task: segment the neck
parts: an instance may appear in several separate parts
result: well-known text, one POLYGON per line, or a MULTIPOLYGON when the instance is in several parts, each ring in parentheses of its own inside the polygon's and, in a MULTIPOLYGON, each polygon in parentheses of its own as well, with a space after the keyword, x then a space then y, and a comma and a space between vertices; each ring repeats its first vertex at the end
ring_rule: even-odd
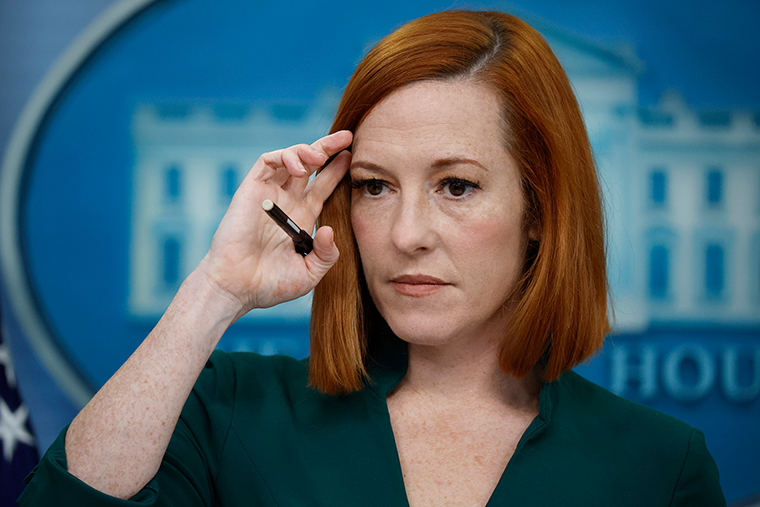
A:
POLYGON ((408 344, 409 358, 407 374, 399 385, 397 391, 402 389, 451 403, 489 399, 520 408, 537 407, 541 384, 539 376, 534 372, 520 379, 505 374, 500 368, 498 358, 498 342, 494 340, 457 349, 452 347, 408 344))

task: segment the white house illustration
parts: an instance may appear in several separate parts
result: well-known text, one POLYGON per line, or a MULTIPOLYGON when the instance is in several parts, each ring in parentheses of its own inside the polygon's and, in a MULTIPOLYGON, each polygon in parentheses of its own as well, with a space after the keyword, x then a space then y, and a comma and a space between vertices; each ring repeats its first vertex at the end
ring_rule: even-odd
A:
MULTIPOLYGON (((311 142, 327 132, 337 100, 336 94, 325 93, 315 104, 273 104, 259 107, 240 103, 219 103, 167 102, 141 105, 134 112, 132 129, 135 148, 133 187, 128 306, 130 315, 138 319, 156 320, 165 310, 182 281, 198 263, 209 248, 214 233, 239 183, 259 156, 263 153, 298 143, 311 142)), ((271 309, 253 312, 251 318, 308 318, 310 307, 309 295, 299 300, 271 309)))
POLYGON ((637 76, 644 67, 629 48, 610 50, 549 30, 546 37, 565 66, 578 95, 594 148, 607 206, 610 281, 613 291, 617 332, 640 332, 651 324, 755 326, 760 322, 760 112, 711 110, 693 111, 674 93, 664 95, 657 107, 640 107, 637 98, 637 76))
MULTIPOLYGON (((760 111, 693 111, 675 94, 665 95, 656 107, 638 107, 637 78, 644 66, 629 49, 607 49, 550 29, 543 31, 568 72, 582 107, 595 151, 607 205, 609 272, 614 298, 616 331, 643 332, 651 323, 747 325, 760 324, 760 111)), ((156 319, 165 309, 181 281, 205 254, 216 226, 244 174, 261 153, 301 142, 310 142, 327 132, 337 100, 336 94, 328 94, 311 104, 271 104, 259 107, 248 104, 171 102, 141 105, 134 113, 133 130, 135 149, 129 292, 129 312, 134 318, 156 319)), ((265 318, 308 318, 309 302, 307 298, 264 312, 265 318)))

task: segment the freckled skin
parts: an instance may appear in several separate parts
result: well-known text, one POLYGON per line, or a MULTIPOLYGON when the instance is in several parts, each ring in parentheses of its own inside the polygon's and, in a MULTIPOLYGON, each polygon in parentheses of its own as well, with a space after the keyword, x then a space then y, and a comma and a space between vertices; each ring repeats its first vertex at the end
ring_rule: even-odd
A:
POLYGON ((155 328, 128 360, 77 416, 67 431, 65 447, 69 472, 96 489, 115 497, 130 498, 144 487, 158 469, 184 404, 204 365, 227 327, 250 309, 272 306, 308 293, 336 261, 339 255, 329 228, 320 227, 314 235, 314 250, 306 257, 297 254, 290 239, 261 209, 261 202, 269 198, 307 229, 313 226, 323 203, 346 173, 351 156, 343 150, 352 142, 351 132, 342 131, 318 140, 312 145, 298 145, 262 155, 243 181, 214 237, 211 248, 201 263, 183 283, 168 309, 155 328), (309 176, 334 155, 334 160, 309 183, 309 176))
POLYGON ((387 190, 375 197, 362 188, 354 190, 352 198, 352 222, 370 292, 378 308, 396 334, 410 342, 432 345, 502 332, 508 315, 502 308, 520 272, 526 249, 526 234, 523 229, 523 204, 519 174, 514 161, 502 144, 498 101, 494 94, 480 84, 425 82, 410 86, 393 94, 374 108, 356 132, 351 172, 353 180, 371 177, 388 182, 387 190), (432 297, 418 298, 399 295, 389 280, 404 274, 423 274, 438 278, 451 285, 432 297), (452 176, 479 183, 479 187, 460 197, 451 196, 439 186, 441 179, 452 176), (465 162, 439 167, 435 162, 454 158, 474 160, 477 164, 465 162))
MULTIPOLYGON (((506 298, 518 274, 525 249, 519 179, 511 160, 500 142, 496 99, 489 90, 470 83, 420 83, 394 94, 372 112, 357 132, 352 178, 371 176, 388 182, 375 201, 355 190, 352 202, 352 218, 372 295, 394 331, 409 342, 409 373, 387 399, 410 505, 484 505, 527 425, 537 412, 538 383, 535 376, 517 381, 500 373, 495 352, 507 315, 506 298), (406 281, 400 292, 391 280, 401 275, 425 275, 439 281, 421 292, 406 281)), ((322 227, 314 234, 314 251, 304 258, 295 252, 291 241, 261 210, 261 201, 271 199, 306 229, 313 225, 323 202, 346 173, 351 157, 344 149, 352 143, 351 133, 341 131, 310 146, 300 145, 262 155, 237 191, 205 259, 184 282, 163 318, 138 349, 73 421, 66 435, 66 455, 70 473, 113 497, 130 498, 155 475, 188 394, 218 340, 229 325, 252 308, 271 306, 309 292, 339 257, 329 229, 322 227), (308 176, 334 154, 336 159, 309 184, 308 176)))
POLYGON ((481 506, 487 503, 523 432, 537 414, 540 383, 536 374, 517 380, 500 372, 496 347, 506 331, 510 293, 521 273, 528 237, 535 233, 524 228, 524 206, 518 169, 503 144, 499 100, 488 87, 467 81, 415 83, 395 92, 375 107, 356 131, 350 172, 353 183, 352 221, 368 286, 375 304, 396 335, 409 343, 409 372, 387 401, 410 506, 481 506), (402 275, 433 277, 417 279, 402 275))

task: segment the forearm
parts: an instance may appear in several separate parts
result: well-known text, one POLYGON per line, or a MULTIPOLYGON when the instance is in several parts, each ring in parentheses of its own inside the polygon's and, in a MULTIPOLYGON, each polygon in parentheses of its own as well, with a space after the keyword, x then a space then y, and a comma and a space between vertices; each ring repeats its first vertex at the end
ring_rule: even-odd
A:
POLYGON ((87 484, 112 496, 129 498, 141 489, 157 472, 184 404, 205 363, 227 327, 238 317, 241 310, 235 300, 224 295, 197 270, 185 281, 165 314, 151 333, 130 358, 103 387, 73 421, 66 435, 66 453, 69 471, 87 484))
POLYGON ((313 226, 324 202, 349 169, 350 153, 342 152, 352 141, 351 133, 342 131, 323 138, 311 145, 298 145, 262 155, 242 182, 216 232, 209 251, 197 269, 185 280, 169 308, 150 335, 73 421, 67 432, 65 446, 68 471, 94 488, 116 497, 129 498, 142 489, 157 472, 183 407, 201 371, 223 333, 232 322, 252 308, 272 306, 302 296, 311 290, 337 260, 339 253, 332 239, 332 231, 325 227, 319 228, 314 237, 314 250, 305 257, 297 254, 289 237, 276 226, 260 207, 265 199, 277 202, 308 230, 313 226), (336 157, 309 183, 309 177, 332 156, 336 157))

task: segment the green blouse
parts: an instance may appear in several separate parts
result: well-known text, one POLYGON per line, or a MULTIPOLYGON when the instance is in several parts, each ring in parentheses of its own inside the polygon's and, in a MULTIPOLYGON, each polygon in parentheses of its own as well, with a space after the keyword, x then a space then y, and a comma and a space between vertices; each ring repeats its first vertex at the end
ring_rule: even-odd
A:
MULTIPOLYGON (((281 356, 264 357, 252 353, 213 353, 185 407, 157 476, 129 502, 99 493, 67 473, 64 446, 65 429, 27 480, 29 484, 19 500, 21 506, 221 506, 230 507, 273 506, 403 506, 408 504, 385 397, 406 373, 406 347, 391 347, 371 370, 372 381, 364 390, 341 398, 323 395, 307 387, 308 362, 281 356)), ((539 413, 522 437, 489 502, 488 506, 637 506, 726 506, 715 463, 707 450, 702 432, 666 415, 616 396, 570 371, 557 380, 542 386, 539 413)))

